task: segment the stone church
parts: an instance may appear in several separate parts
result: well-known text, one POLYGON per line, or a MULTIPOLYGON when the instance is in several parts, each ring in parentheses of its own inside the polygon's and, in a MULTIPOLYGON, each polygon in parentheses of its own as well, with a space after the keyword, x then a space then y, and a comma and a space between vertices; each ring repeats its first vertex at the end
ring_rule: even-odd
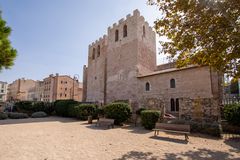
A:
POLYGON ((198 119, 209 119, 218 120, 220 115, 218 104, 222 90, 221 84, 222 80, 222 76, 207 66, 190 66, 182 68, 176 68, 174 63, 156 65, 156 34, 143 17, 138 10, 135 10, 132 15, 128 15, 124 18, 113 24, 113 26, 109 27, 106 35, 89 45, 88 58, 88 65, 83 67, 83 101, 92 102, 96 102, 104 104, 116 101, 126 101, 130 103, 133 110, 142 107, 156 109, 173 114, 182 118, 189 119, 195 118, 198 119))

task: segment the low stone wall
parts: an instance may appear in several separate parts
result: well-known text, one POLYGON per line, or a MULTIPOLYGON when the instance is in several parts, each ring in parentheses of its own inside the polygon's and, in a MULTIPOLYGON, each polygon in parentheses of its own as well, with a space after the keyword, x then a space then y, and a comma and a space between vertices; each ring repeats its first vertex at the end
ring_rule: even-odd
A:
POLYGON ((180 98, 179 100, 180 104, 179 109, 179 118, 186 120, 191 120, 201 122, 213 122, 220 121, 220 108, 218 99, 208 98, 200 98, 196 99, 184 98, 180 98))

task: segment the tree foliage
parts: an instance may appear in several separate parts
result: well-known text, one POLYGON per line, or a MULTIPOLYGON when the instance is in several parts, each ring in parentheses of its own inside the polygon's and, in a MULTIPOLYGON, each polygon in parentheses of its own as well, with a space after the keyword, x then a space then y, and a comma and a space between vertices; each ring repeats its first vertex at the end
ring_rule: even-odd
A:
POLYGON ((8 38, 9 38, 11 32, 11 28, 6 25, 6 21, 3 20, 1 14, 0 17, 0 72, 3 68, 8 69, 14 65, 14 61, 16 57, 17 53, 17 52, 11 45, 11 43, 8 38))
POLYGON ((191 64, 204 65, 208 65, 219 71, 234 77, 240 77, 240 0, 148 0, 149 4, 157 6, 162 16, 161 18, 155 21, 155 29, 159 35, 168 37, 169 41, 165 42, 161 42, 165 54, 169 54, 169 57, 177 62, 177 66, 180 67, 186 66, 191 64))

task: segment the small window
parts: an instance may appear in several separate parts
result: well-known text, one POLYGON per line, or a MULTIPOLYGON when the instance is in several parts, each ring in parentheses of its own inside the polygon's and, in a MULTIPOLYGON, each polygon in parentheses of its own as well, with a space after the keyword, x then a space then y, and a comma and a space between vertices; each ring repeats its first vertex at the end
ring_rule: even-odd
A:
POLYGON ((115 41, 118 41, 119 37, 118 39, 119 35, 119 31, 117 29, 115 32, 115 41))
POLYGON ((148 91, 150 91, 150 83, 148 81, 145 86, 145 90, 148 91))
POLYGON ((67 97, 67 94, 65 94, 65 97, 67 97))
POLYGON ((94 61, 95 57, 95 48, 93 48, 92 58, 94 61))
POLYGON ((60 97, 62 97, 62 93, 60 93, 60 97))
POLYGON ((170 82, 170 88, 175 88, 176 87, 175 80, 176 79, 171 79, 170 82))
POLYGON ((98 45, 97 50, 97 57, 101 56, 100 55, 100 45, 98 45))
POLYGON ((123 30, 123 37, 127 37, 127 25, 124 25, 123 30))
POLYGON ((175 109, 175 103, 173 97, 170 101, 171 105, 171 111, 173 111, 174 113, 175 109))
POLYGON ((65 91, 67 91, 67 88, 65 88, 65 91))
POLYGON ((146 26, 143 26, 143 36, 144 38, 146 34, 145 27, 146 26))

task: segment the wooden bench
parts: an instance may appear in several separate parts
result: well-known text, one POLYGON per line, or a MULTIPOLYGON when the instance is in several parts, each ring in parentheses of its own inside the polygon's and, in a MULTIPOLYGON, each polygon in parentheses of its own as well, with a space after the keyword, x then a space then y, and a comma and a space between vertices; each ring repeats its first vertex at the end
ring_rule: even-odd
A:
POLYGON ((108 128, 112 127, 110 128, 114 128, 114 119, 103 118, 99 118, 97 122, 96 126, 107 126, 108 128))
POLYGON ((156 123, 154 130, 153 128, 154 134, 155 136, 159 134, 159 131, 167 132, 180 133, 185 135, 185 140, 188 141, 189 137, 188 138, 188 134, 190 134, 190 125, 182 124, 176 124, 160 123, 156 123))

